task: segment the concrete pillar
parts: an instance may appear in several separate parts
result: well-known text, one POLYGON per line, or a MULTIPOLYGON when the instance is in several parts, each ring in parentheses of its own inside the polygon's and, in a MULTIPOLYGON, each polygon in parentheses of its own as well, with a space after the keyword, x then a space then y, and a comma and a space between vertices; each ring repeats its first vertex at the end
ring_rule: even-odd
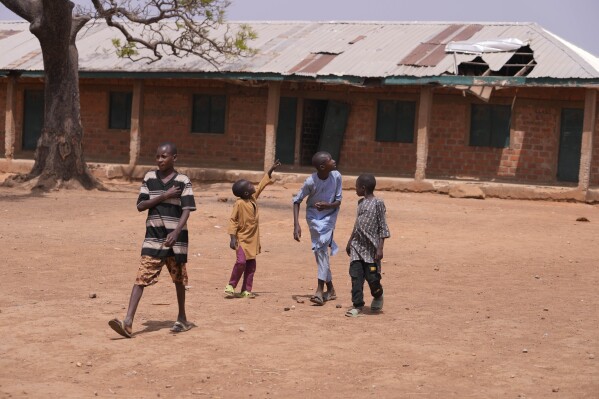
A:
POLYGON ((294 158, 294 166, 299 167, 301 160, 301 138, 302 128, 303 112, 303 108, 304 102, 302 97, 298 97, 297 100, 296 118, 295 135, 294 158))
POLYGON ((9 160, 13 160, 14 154, 15 137, 16 129, 15 122, 16 100, 16 91, 17 77, 13 75, 9 75, 7 78, 6 107, 5 114, 5 158, 9 160))
POLYGON ((595 130, 597 95, 597 89, 587 89, 585 95, 584 113, 583 128, 581 148, 581 153, 579 175, 579 189, 586 192, 589 188, 591 175, 591 170, 593 146, 593 137, 595 130))
POLYGON ((135 80, 133 91, 131 115, 130 132, 130 157, 129 161, 130 173, 133 173, 133 168, 137 165, 139 158, 141 142, 141 138, 143 111, 143 80, 135 80))
POLYGON ((428 148, 430 124, 432 107, 432 88, 426 86, 421 89, 420 95, 418 115, 417 142, 415 180, 422 180, 426 178, 426 170, 428 154, 428 148))
POLYGON ((268 170, 271 167, 275 160, 276 148, 276 134, 278 119, 280 99, 280 92, 281 86, 280 82, 270 82, 268 88, 267 113, 266 117, 265 138, 264 171, 268 170))

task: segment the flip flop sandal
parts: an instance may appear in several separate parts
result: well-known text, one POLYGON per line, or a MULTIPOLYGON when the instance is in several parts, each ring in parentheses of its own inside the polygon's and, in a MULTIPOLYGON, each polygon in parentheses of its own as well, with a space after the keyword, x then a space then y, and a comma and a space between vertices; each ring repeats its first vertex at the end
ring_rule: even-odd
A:
POLYGON ((323 296, 323 301, 328 301, 337 299, 337 297, 335 293, 332 294, 328 292, 325 292, 323 296))
POLYGON ((126 338, 132 338, 132 334, 126 330, 124 322, 115 318, 115 319, 110 320, 108 323, 111 328, 120 335, 126 338))
POLYGON ((310 302, 311 302, 319 306, 323 306, 324 304, 324 299, 320 297, 315 295, 310 298, 310 302))
POLYGON ((189 330, 193 327, 193 324, 189 323, 185 324, 179 321, 176 321, 170 331, 174 333, 178 333, 185 332, 189 330))
POLYGON ((350 317, 356 317, 361 316, 361 309, 355 308, 351 308, 353 309, 349 309, 345 314, 345 316, 350 317))
POLYGON ((384 299, 383 301, 383 296, 378 297, 380 298, 374 298, 371 303, 371 310, 375 312, 381 311, 383 307, 384 299))

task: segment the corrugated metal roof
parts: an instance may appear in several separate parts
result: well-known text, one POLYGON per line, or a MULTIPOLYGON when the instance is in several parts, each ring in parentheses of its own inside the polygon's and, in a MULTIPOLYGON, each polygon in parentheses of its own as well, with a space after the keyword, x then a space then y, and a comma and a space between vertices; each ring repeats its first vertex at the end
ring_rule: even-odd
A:
MULTIPOLYGON (((219 71, 254 74, 273 74, 285 76, 380 78, 399 77, 420 78, 455 74, 454 55, 436 50, 434 61, 417 65, 401 64, 402 60, 424 43, 455 25, 473 26, 480 25, 480 31, 475 29, 469 40, 476 41, 515 38, 529 44, 537 64, 526 78, 589 79, 596 81, 599 77, 599 59, 552 34, 534 23, 420 22, 248 22, 259 36, 249 45, 258 51, 253 57, 224 60, 219 71), (297 68, 300 63, 318 54, 327 54, 326 63, 322 62, 315 67, 297 68)), ((120 33, 99 22, 82 29, 78 39, 81 72, 217 72, 215 67, 199 57, 166 57, 154 63, 138 62, 117 58, 111 39, 120 38, 120 33)), ((0 23, 0 70, 43 71, 43 64, 38 41, 29 31, 27 22, 4 22, 0 23)), ((498 70, 511 57, 511 53, 482 54, 492 70, 498 70)), ((457 63, 474 59, 475 55, 456 54, 457 63)), ((242 22, 230 22, 233 31, 242 22)), ((214 33, 215 37, 224 32, 224 27, 214 33)))

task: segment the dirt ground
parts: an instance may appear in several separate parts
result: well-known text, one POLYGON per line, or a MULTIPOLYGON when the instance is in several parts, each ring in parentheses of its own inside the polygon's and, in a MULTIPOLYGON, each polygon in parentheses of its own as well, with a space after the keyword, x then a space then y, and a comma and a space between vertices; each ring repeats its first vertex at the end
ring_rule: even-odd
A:
MULTIPOLYGON (((233 200, 229 184, 194 184, 198 210, 190 218, 189 288, 187 292, 187 315, 198 327, 177 336, 169 332, 177 313, 175 290, 166 273, 158 284, 146 289, 137 314, 133 339, 120 338, 106 323, 113 317, 123 318, 138 265, 145 215, 134 208, 139 183, 107 182, 111 192, 62 191, 36 196, 18 189, 0 188, 1 246, 3 266, 0 270, 0 398, 166 397, 267 398, 599 398, 599 298, 597 292, 599 280, 599 207, 574 203, 453 199, 443 195, 377 192, 385 201, 392 238, 386 241, 384 267, 385 311, 352 319, 343 315, 351 303, 347 256, 343 252, 332 258, 333 276, 339 298, 318 308, 306 300, 316 287, 316 268, 303 218, 304 239, 299 243, 292 240, 291 198, 300 185, 279 183, 266 189, 260 202, 263 253, 259 255, 255 284, 256 299, 224 299, 222 295, 235 257, 225 230, 233 200), (591 222, 575 221, 584 216, 591 222)), ((343 249, 353 225, 357 196, 346 190, 336 232, 336 240, 343 249)))

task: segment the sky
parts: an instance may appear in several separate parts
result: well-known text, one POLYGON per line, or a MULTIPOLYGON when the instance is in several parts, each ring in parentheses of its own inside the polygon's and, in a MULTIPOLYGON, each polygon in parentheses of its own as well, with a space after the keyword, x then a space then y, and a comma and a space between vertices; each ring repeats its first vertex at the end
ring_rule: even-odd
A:
MULTIPOLYGON (((384 21, 444 21, 467 22, 535 22, 551 32, 598 57, 599 53, 599 0, 504 0, 498 1, 478 0, 292 0, 231 0, 227 18, 232 21, 384 21)), ((0 4, 0 20, 17 19, 15 15, 0 4)), ((77 0, 82 4, 90 3, 89 0, 77 0)))

